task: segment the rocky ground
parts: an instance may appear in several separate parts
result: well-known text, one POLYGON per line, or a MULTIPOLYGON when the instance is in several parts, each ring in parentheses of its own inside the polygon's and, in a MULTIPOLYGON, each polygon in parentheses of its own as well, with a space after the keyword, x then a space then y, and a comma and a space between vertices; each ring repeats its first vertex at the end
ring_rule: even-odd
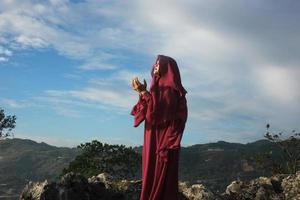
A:
MULTIPOLYGON (((21 200, 138 200, 141 186, 141 180, 117 180, 108 174, 104 173, 98 175, 87 179, 79 174, 69 173, 64 176, 58 183, 45 181, 43 182, 29 182, 24 189, 20 197, 21 200)), ((207 189, 203 184, 190 184, 187 182, 179 182, 180 194, 180 199, 183 200, 300 200, 300 171, 296 175, 278 175, 270 177, 260 177, 248 182, 234 181, 229 185, 224 193, 220 194, 215 194, 207 189)))

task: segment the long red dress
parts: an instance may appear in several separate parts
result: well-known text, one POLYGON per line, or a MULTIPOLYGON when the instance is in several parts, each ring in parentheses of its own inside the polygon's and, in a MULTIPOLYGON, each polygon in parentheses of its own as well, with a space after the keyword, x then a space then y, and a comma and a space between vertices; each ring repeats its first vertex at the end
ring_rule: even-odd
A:
POLYGON ((179 71, 176 61, 169 57, 160 55, 156 58, 160 60, 160 76, 153 75, 150 91, 140 96, 138 101, 130 113, 134 116, 134 127, 138 127, 141 122, 145 121, 144 136, 144 141, 142 155, 142 188, 140 200, 178 200, 178 165, 180 149, 180 144, 187 118, 187 108, 185 96, 186 92, 181 83, 179 71))

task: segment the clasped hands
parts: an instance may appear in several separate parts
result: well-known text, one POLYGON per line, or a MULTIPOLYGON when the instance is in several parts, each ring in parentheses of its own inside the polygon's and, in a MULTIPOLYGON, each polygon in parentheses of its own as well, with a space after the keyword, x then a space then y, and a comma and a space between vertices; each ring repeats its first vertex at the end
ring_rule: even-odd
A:
MULTIPOLYGON (((146 91, 147 93, 147 84, 144 78, 144 84, 143 84, 139 81, 138 77, 134 77, 136 78, 133 78, 131 83, 132 87, 132 89, 136 91, 141 95, 143 95, 146 91)), ((155 75, 160 76, 160 69, 159 60, 154 64, 153 73, 155 75)))
POLYGON ((132 89, 136 91, 141 95, 143 95, 146 91, 147 93, 147 84, 145 78, 144 80, 144 84, 143 84, 139 81, 138 77, 134 77, 136 78, 133 78, 131 83, 132 89))

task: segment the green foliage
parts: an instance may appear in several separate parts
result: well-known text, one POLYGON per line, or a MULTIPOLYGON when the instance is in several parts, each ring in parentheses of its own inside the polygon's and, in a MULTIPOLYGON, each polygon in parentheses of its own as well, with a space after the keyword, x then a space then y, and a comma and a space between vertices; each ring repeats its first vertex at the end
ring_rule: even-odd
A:
POLYGON ((263 171, 265 176, 266 174, 270 175, 273 174, 284 173, 284 169, 282 167, 282 163, 285 163, 285 161, 283 158, 282 152, 279 148, 279 153, 278 150, 277 148, 277 152, 272 150, 268 151, 262 152, 253 156, 253 160, 256 162, 257 166, 258 169, 263 171))
POLYGON ((16 117, 15 115, 11 116, 6 116, 3 109, 0 109, 0 139, 3 138, 10 136, 11 134, 12 129, 16 128, 15 127, 16 121, 16 117))
POLYGON ((126 147, 123 145, 114 145, 104 144, 96 140, 92 141, 78 146, 82 153, 75 158, 75 160, 70 163, 68 167, 63 169, 62 175, 71 172, 80 173, 86 177, 90 177, 105 172, 110 174, 118 178, 126 178, 128 179, 133 177, 137 174, 139 169, 140 169, 141 157, 132 147, 126 147))
POLYGON ((267 130, 264 136, 267 139, 271 142, 275 144, 280 148, 281 152, 279 156, 281 156, 281 158, 276 157, 272 156, 272 152, 267 153, 262 155, 258 158, 258 160, 261 164, 269 169, 271 169, 273 173, 284 173, 293 174, 300 170, 300 133, 299 133, 294 130, 292 132, 289 137, 285 138, 284 139, 283 134, 282 132, 278 133, 274 133, 270 132, 270 126, 268 123, 266 127, 268 129, 267 130))

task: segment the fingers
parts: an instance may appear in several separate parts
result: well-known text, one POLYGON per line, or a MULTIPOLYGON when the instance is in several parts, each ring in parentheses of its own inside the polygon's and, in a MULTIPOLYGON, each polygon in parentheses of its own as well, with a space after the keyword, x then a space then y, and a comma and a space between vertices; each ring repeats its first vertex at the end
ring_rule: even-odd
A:
POLYGON ((135 79, 134 77, 131 81, 131 84, 134 89, 135 87, 135 79))
POLYGON ((134 77, 131 82, 132 87, 135 91, 137 89, 137 85, 136 81, 137 77, 134 77))
POLYGON ((138 77, 134 77, 131 81, 131 85, 132 89, 137 91, 142 85, 144 89, 145 87, 146 89, 147 85, 146 81, 144 78, 143 83, 145 84, 143 84, 139 81, 138 77))
POLYGON ((137 76, 135 80, 137 86, 140 86, 141 84, 137 76))
POLYGON ((131 85, 132 89, 135 89, 135 86, 134 79, 131 80, 131 85))

